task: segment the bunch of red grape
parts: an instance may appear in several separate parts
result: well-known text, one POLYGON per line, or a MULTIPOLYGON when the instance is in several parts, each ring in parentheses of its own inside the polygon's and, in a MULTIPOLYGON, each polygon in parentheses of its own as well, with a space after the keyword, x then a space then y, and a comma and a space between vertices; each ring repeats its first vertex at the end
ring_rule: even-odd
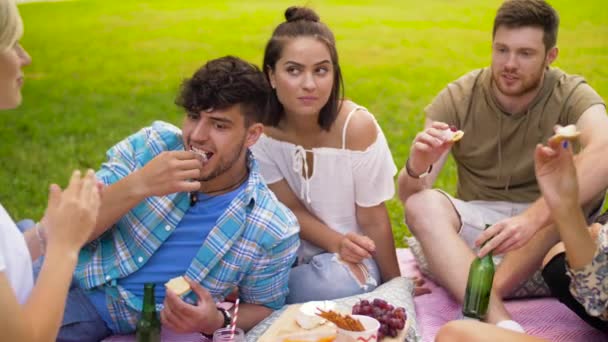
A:
POLYGON ((404 308, 400 307, 396 308, 383 299, 376 298, 373 301, 363 300, 353 306, 352 310, 352 314, 369 316, 374 318, 380 322, 380 326, 378 340, 380 340, 386 336, 395 337, 398 335, 398 331, 404 328, 407 316, 404 308))

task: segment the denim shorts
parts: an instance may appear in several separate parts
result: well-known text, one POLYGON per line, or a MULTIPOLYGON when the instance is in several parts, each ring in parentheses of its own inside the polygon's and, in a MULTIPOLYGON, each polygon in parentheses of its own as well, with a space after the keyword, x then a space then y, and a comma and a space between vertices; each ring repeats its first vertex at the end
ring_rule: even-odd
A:
POLYGON ((380 272, 376 262, 372 259, 365 259, 361 265, 367 273, 365 282, 360 282, 352 272, 348 265, 341 261, 337 254, 329 253, 323 253, 313 257, 309 263, 297 265, 291 269, 289 280, 289 294, 287 298, 288 304, 319 300, 330 300, 359 294, 369 292, 375 289, 381 281, 380 272))

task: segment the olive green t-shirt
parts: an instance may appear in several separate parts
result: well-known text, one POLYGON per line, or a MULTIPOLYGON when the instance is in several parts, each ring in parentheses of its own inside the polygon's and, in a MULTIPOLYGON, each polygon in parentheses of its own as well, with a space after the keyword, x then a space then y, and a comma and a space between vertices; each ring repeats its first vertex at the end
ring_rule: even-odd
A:
POLYGON ((534 172, 534 148, 539 143, 546 143, 549 137, 553 135, 553 126, 558 124, 563 126, 576 123, 583 112, 593 105, 604 103, 601 97, 579 76, 569 75, 556 68, 550 68, 545 74, 545 78, 541 90, 526 112, 515 114, 506 113, 500 108, 491 92, 491 69, 485 68, 471 72, 446 86, 425 109, 427 117, 434 121, 441 121, 457 127, 465 132, 464 137, 452 147, 451 152, 457 164, 458 177, 457 196, 465 201, 476 200, 522 202, 531 202, 537 199, 540 193, 534 172))

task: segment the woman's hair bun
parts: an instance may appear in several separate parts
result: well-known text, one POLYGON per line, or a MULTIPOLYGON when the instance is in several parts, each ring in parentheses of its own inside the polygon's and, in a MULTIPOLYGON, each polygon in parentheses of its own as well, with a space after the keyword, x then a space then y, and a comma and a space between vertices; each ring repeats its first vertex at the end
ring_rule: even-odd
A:
POLYGON ((291 22, 299 20, 304 20, 308 21, 319 22, 319 17, 314 10, 310 9, 311 8, 303 7, 293 6, 288 8, 285 12, 285 17, 287 22, 291 22))

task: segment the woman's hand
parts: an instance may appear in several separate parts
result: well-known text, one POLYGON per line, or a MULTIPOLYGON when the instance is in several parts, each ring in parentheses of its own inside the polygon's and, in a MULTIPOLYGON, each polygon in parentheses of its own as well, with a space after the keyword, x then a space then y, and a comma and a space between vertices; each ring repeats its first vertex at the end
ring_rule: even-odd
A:
POLYGON ((41 223, 45 229, 45 233, 47 237, 47 249, 58 247, 70 251, 78 251, 87 240, 94 228, 97 217, 100 204, 100 198, 99 187, 95 177, 93 170, 88 170, 83 178, 79 170, 74 171, 67 187, 63 192, 57 184, 51 184, 47 208, 41 223))
POLYGON ((538 183, 546 203, 552 211, 570 207, 579 206, 579 190, 578 185, 571 147, 570 141, 558 141, 550 139, 547 146, 537 145, 535 152, 535 171, 538 183))
POLYGON ((372 253, 374 253, 376 247, 374 241, 366 236, 351 232, 344 235, 340 242, 339 253, 341 259, 347 262, 356 264, 361 263, 364 259, 372 257, 372 253))

